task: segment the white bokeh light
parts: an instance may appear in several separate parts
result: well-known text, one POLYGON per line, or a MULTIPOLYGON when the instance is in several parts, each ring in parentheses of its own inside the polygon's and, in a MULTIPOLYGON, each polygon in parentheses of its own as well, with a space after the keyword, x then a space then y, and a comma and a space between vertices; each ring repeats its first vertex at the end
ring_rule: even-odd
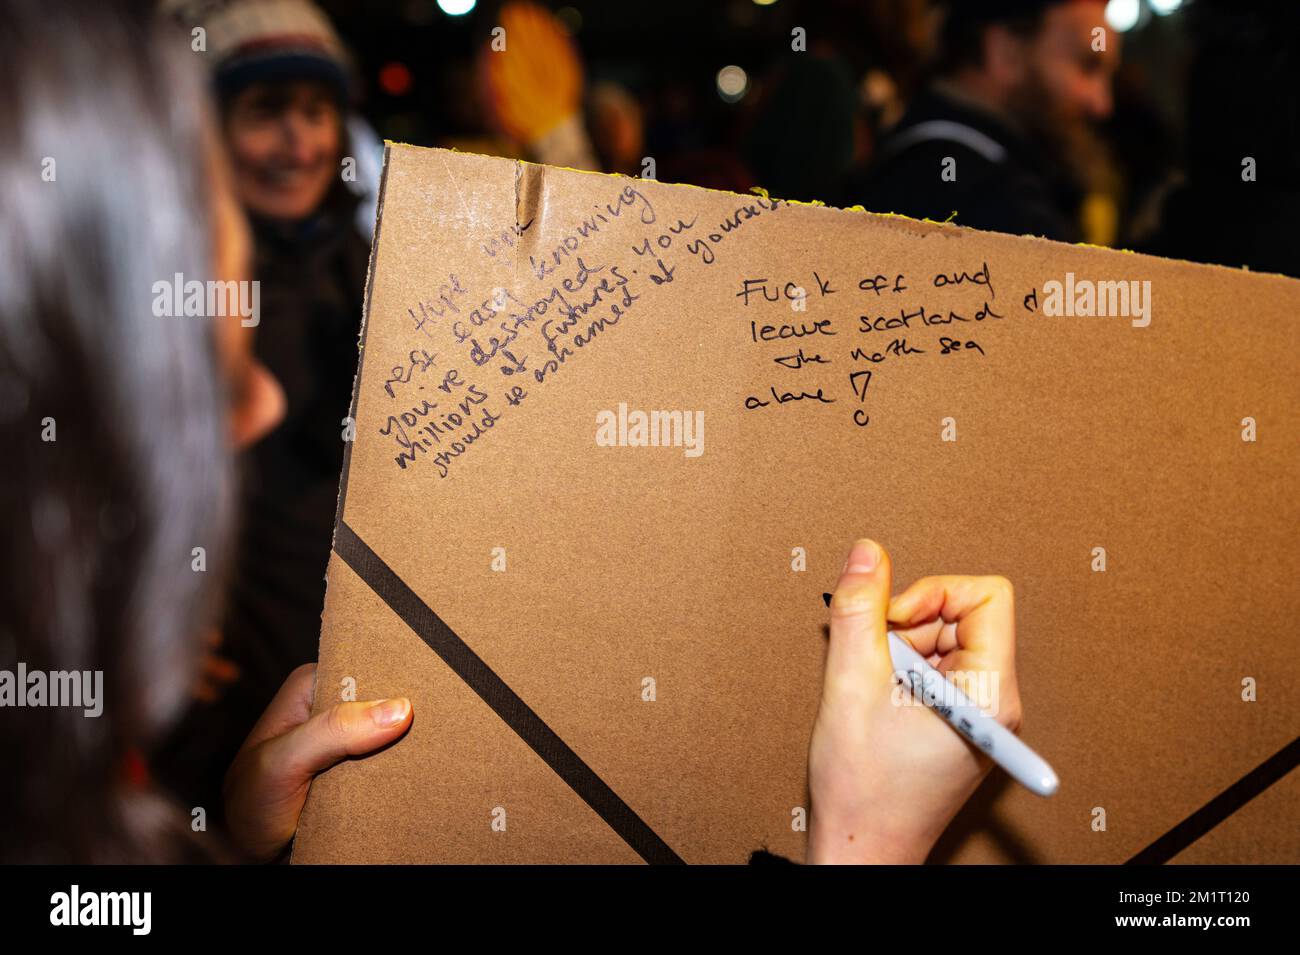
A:
POLYGON ((1131 29, 1137 24, 1140 14, 1140 0, 1109 0, 1106 6, 1104 16, 1109 26, 1119 32, 1126 32, 1131 29))
POLYGON ((446 14, 452 16, 459 16, 464 15, 473 10, 476 4, 476 0, 437 0, 438 7, 446 14))

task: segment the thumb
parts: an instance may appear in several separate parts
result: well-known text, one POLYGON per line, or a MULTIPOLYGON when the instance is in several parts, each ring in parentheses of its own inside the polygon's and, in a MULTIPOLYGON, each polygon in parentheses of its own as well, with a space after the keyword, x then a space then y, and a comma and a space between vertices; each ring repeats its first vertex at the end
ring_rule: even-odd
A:
POLYGON ((271 743, 276 750, 274 760, 288 779, 305 782, 347 757, 365 754, 381 747, 401 736, 410 725, 412 710, 410 702, 406 697, 364 702, 348 702, 340 703, 308 720, 271 743))
POLYGON ((892 572, 889 556, 881 546, 869 539, 860 539, 853 544, 830 603, 830 634, 823 693, 826 700, 857 697, 888 687, 892 671, 888 646, 886 617, 890 599, 892 572))

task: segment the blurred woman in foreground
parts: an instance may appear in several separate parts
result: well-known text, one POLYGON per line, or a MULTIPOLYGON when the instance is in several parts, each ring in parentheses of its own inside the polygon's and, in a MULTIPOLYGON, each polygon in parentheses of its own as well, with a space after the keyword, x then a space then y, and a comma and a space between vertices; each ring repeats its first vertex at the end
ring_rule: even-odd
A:
MULTIPOLYGON (((201 830, 199 820, 220 807, 172 807, 149 783, 146 756, 185 705, 230 563, 233 443, 261 432, 276 415, 276 392, 250 358, 239 315, 159 316, 158 290, 178 280, 246 279, 248 243, 204 107, 206 95, 186 37, 158 26, 147 3, 122 5, 80 0, 52 4, 18 0, 0 21, 0 79, 11 92, 0 103, 0 440, 6 452, 0 508, 4 554, 0 587, 0 670, 102 672, 102 713, 94 718, 75 706, 31 706, 0 709, 0 749, 14 773, 0 792, 5 861, 171 861, 230 857, 228 843, 201 830)), ((343 756, 390 742, 410 724, 410 703, 397 700, 393 722, 386 708, 348 703, 308 721, 313 668, 296 671, 263 718, 230 778, 229 827, 238 855, 271 859, 287 844, 312 775, 343 756)))

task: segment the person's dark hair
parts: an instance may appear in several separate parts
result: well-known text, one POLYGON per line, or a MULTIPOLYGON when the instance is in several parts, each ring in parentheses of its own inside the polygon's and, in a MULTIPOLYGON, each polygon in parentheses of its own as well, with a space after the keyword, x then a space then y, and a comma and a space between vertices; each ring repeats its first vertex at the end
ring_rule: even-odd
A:
POLYGON ((73 706, 0 709, 0 744, 7 766, 0 792, 0 859, 7 861, 163 861, 178 858, 179 834, 190 832, 189 814, 168 806, 128 769, 186 701, 225 555, 232 488, 225 430, 225 397, 217 373, 212 319, 154 316, 154 282, 210 278, 212 259, 202 83, 185 35, 174 35, 156 22, 151 2, 11 0, 0 24, 0 213, 0 573, 0 671, 103 671, 102 715, 93 718, 73 706), (206 552, 207 572, 194 570, 198 547, 206 552))
POLYGON ((1053 2, 1029 0, 953 0, 944 11, 934 61, 930 70, 931 76, 951 76, 965 69, 982 67, 984 57, 984 33, 990 26, 997 25, 1026 40, 1037 34, 1042 25, 1043 13, 1053 2))

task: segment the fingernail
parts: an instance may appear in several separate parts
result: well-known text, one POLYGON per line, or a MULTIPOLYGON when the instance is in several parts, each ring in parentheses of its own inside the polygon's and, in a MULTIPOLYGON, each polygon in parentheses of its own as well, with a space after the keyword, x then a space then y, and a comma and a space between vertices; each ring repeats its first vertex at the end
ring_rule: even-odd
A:
POLYGON ((868 539, 860 539, 854 543, 847 559, 845 569, 845 573, 864 573, 873 571, 879 563, 880 552, 878 546, 872 541, 868 539))
POLYGON ((409 710, 409 701, 404 698, 380 700, 370 706, 370 712, 373 722, 379 727, 390 727, 398 724, 404 720, 409 710))

